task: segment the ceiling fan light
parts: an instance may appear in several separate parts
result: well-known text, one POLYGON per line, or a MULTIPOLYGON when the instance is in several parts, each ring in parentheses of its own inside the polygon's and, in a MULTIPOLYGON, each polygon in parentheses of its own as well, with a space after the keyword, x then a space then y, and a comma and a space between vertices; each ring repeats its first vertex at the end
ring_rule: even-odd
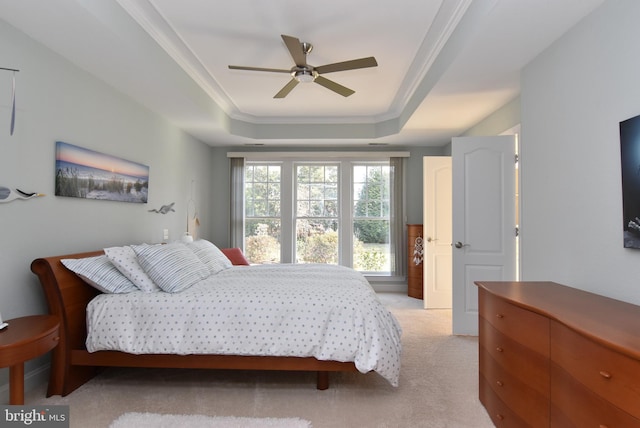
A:
POLYGON ((298 82, 303 83, 309 83, 314 81, 317 75, 318 74, 310 70, 299 70, 292 73, 293 76, 298 82))

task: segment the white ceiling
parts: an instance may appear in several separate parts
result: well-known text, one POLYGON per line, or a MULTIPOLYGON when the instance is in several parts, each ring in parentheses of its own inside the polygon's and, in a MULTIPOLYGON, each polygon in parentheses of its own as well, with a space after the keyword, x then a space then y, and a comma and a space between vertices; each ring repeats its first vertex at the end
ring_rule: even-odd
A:
POLYGON ((448 142, 517 96, 521 69, 604 0, 326 0, 314 2, 287 0, 0 0, 0 18, 144 105, 161 114, 192 135, 213 146, 257 144, 323 146, 380 144, 438 146, 448 142), (343 97, 317 84, 300 84, 284 99, 272 98, 291 78, 288 74, 227 69, 229 65, 289 69, 294 63, 281 38, 284 33, 314 45, 307 61, 314 66, 371 56, 377 59, 378 67, 330 73, 324 76, 356 91, 351 97, 343 97))

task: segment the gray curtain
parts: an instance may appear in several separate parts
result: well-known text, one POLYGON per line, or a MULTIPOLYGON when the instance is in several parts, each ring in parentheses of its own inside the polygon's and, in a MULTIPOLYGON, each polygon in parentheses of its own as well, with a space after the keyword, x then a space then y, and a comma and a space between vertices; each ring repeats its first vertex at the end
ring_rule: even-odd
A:
POLYGON ((392 276, 406 277, 407 261, 407 244, 405 218, 405 158, 401 157, 390 158, 391 174, 391 183, 392 193, 390 233, 392 262, 391 271, 392 276))
POLYGON ((229 238, 230 246, 240 248, 244 251, 244 170, 245 158, 230 158, 230 213, 229 238))

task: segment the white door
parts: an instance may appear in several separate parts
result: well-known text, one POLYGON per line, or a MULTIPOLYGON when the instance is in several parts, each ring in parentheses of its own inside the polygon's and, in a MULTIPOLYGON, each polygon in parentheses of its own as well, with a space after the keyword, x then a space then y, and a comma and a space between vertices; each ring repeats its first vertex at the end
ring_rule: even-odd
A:
POLYGON ((452 183, 452 161, 450 156, 428 156, 423 158, 423 168, 424 174, 423 183, 424 195, 423 199, 424 203, 423 211, 424 215, 423 230, 425 243, 424 288, 424 309, 439 309, 452 307, 452 183))
POLYGON ((473 282, 480 280, 503 281, 516 280, 515 191, 515 136, 507 136, 453 138, 452 145, 453 190, 453 334, 478 335, 478 307, 477 288, 473 282))

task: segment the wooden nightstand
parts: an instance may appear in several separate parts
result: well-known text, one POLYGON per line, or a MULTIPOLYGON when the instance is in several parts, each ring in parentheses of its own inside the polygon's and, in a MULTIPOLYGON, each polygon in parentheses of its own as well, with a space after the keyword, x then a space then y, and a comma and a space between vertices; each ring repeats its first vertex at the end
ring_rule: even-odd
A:
POLYGON ((59 322, 57 317, 49 315, 36 315, 7 320, 9 326, 0 332, 0 367, 9 367, 10 373, 10 405, 24 405, 24 362, 42 355, 48 352, 57 346, 59 339, 59 322))

